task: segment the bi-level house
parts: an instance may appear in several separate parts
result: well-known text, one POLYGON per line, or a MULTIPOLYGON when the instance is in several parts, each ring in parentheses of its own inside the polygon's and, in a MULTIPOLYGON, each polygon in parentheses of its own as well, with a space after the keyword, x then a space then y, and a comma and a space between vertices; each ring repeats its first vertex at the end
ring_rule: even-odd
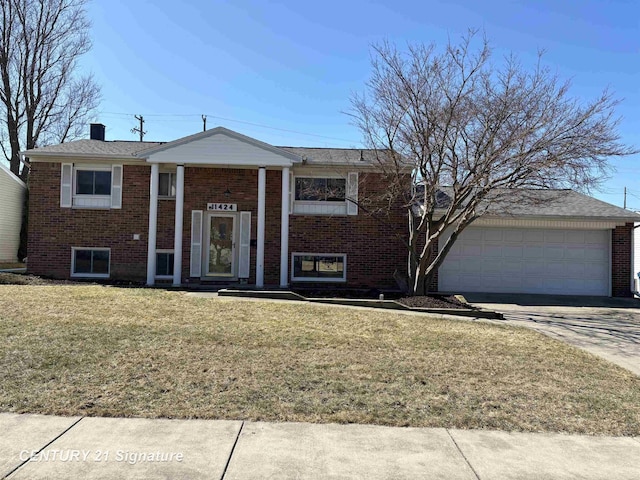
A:
MULTIPOLYGON (((401 205, 375 205, 375 199, 388 188, 370 150, 276 147, 221 127, 166 143, 150 142, 105 141, 105 126, 93 123, 89 139, 30 150, 23 154, 31 166, 28 256, 28 272, 51 277, 142 281, 151 284, 194 285, 248 284, 258 287, 316 285, 320 284, 356 288, 394 288, 394 272, 406 272, 407 252, 402 240, 407 234, 406 212, 401 205), (384 220, 368 214, 378 208, 387 208, 384 220)), ((485 214, 465 230, 447 256, 431 286, 433 290, 620 296, 632 295, 633 222, 640 220, 637 214, 572 191, 527 191, 526 196, 540 199, 505 212, 485 214)))
POLYGON ((383 223, 359 210, 358 198, 385 187, 366 150, 276 147, 221 127, 166 143, 152 142, 105 141, 105 126, 92 123, 90 139, 25 151, 31 166, 28 272, 60 278, 86 278, 145 281, 149 285, 169 282, 174 285, 247 283, 258 287, 296 284, 331 283, 353 287, 393 287, 393 273, 406 266, 406 252, 397 238, 406 231, 403 210, 392 211, 383 223))

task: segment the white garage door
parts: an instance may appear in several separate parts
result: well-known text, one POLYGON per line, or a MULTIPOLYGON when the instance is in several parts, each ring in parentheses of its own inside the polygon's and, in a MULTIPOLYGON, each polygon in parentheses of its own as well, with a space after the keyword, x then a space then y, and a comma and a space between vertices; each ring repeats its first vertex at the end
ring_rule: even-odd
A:
POLYGON ((609 257, 610 232, 606 230, 549 230, 514 228, 468 227, 459 237, 439 270, 439 291, 558 294, 573 295, 609 295, 609 257))

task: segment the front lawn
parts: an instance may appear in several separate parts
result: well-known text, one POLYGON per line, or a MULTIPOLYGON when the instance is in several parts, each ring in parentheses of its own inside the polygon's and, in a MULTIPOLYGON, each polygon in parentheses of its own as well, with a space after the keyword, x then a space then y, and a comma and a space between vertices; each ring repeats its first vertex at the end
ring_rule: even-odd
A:
POLYGON ((348 422, 403 426, 426 426, 627 435, 640 435, 640 378, 605 361, 531 331, 479 322, 449 320, 390 312, 304 304, 197 298, 178 292, 93 286, 32 286, 0 285, 0 411, 46 413, 44 414, 239 419, 274 421, 348 422))

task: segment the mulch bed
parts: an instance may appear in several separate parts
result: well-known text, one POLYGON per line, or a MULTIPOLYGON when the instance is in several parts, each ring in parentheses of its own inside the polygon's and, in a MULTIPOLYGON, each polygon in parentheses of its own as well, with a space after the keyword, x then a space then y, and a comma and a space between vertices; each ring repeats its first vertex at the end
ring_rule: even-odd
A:
POLYGON ((458 309, 473 309, 475 308, 459 300, 454 296, 414 296, 412 297, 404 297, 397 300, 397 302, 408 306, 417 308, 458 309))
POLYGON ((4 272, 0 272, 0 284, 9 285, 64 285, 78 284, 80 283, 68 280, 58 280, 48 279, 33 275, 4 272))
POLYGON ((139 282, 119 281, 107 280, 99 282, 92 280, 72 280, 54 279, 27 274, 20 273, 0 272, 0 285, 85 285, 108 285, 122 287, 143 287, 145 283, 139 282))
POLYGON ((327 289, 295 289, 294 292, 308 298, 334 298, 357 299, 378 299, 380 294, 384 293, 384 300, 394 300, 407 306, 417 308, 454 309, 473 309, 475 308, 459 300, 454 296, 435 295, 431 296, 422 296, 404 297, 402 293, 390 291, 384 292, 375 289, 367 290, 345 289, 327 289))

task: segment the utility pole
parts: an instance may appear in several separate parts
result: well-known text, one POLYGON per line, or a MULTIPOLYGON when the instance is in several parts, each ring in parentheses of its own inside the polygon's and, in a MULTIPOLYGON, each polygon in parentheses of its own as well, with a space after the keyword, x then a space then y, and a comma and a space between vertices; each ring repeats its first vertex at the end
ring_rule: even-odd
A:
POLYGON ((624 200, 623 204, 625 209, 627 208, 627 189, 628 188, 624 187, 624 200))
POLYGON ((142 115, 135 115, 134 118, 139 121, 139 127, 135 128, 132 128, 131 131, 133 133, 139 133, 140 137, 140 142, 142 142, 143 138, 146 133, 148 133, 143 130, 144 119, 142 115))
POLYGON ((207 117, 206 115, 202 115, 203 125, 203 131, 206 131, 206 127, 207 117))

